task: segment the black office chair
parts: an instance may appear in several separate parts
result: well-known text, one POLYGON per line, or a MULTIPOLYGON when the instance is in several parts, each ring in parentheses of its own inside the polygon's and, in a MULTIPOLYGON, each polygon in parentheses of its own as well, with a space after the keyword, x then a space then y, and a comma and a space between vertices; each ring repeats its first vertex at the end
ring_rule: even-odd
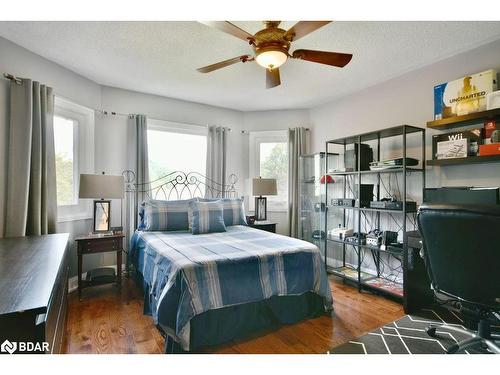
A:
POLYGON ((488 347, 493 353, 500 353, 500 335, 491 333, 490 317, 500 310, 500 206, 454 205, 421 205, 418 214, 418 222, 423 241, 424 259, 434 291, 457 300, 465 311, 472 311, 477 314, 478 328, 474 331, 466 330, 448 325, 444 326, 431 324, 426 331, 432 337, 436 337, 436 328, 457 331, 471 337, 451 346, 446 353, 452 353, 474 347, 488 347))

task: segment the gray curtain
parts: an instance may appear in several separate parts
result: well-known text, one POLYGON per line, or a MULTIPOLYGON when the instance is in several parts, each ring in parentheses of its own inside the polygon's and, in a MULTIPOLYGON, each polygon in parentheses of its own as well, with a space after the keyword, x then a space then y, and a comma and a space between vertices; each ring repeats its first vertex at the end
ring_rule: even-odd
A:
POLYGON ((288 215, 289 236, 294 237, 298 237, 298 227, 300 218, 299 183, 299 157, 308 152, 308 142, 309 138, 306 128, 300 127, 294 128, 288 130, 288 152, 289 164, 288 187, 288 198, 289 202, 288 215))
POLYGON ((128 148, 129 152, 128 169, 135 173, 135 178, 134 183, 137 184, 137 194, 131 193, 127 193, 126 201, 127 205, 126 211, 127 213, 127 238, 137 228, 138 212, 138 205, 147 198, 147 194, 143 192, 149 190, 149 176, 148 153, 147 130, 147 119, 145 115, 138 114, 129 116, 128 131, 128 148))
MULTIPOLYGON (((130 129, 132 129, 133 134, 132 139, 134 143, 133 148, 135 150, 134 155, 134 159, 132 163, 133 169, 136 175, 136 183, 143 184, 143 190, 148 190, 150 181, 149 176, 148 152, 147 131, 147 117, 144 115, 132 115, 130 119, 131 123, 130 129)), ((139 202, 141 202, 146 198, 146 194, 140 193, 138 195, 139 202)))
POLYGON ((227 128, 212 126, 208 128, 206 167, 206 175, 207 179, 205 196, 210 197, 214 196, 226 186, 226 165, 227 143, 227 128))
POLYGON ((10 112, 7 179, 7 198, 5 228, 5 236, 9 237, 55 233, 56 229, 57 211, 56 181, 53 121, 54 111, 54 97, 52 88, 28 79, 22 79, 22 84, 18 84, 12 80, 10 84, 10 112))

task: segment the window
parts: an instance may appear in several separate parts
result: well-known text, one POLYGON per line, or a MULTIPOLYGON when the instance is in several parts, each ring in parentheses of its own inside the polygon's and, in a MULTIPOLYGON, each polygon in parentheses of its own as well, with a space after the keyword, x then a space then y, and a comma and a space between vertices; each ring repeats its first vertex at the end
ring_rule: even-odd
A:
POLYGON ((77 204, 78 196, 76 191, 78 172, 78 164, 75 156, 77 155, 77 140, 74 139, 78 133, 78 122, 73 119, 54 115, 54 134, 55 150, 57 185, 57 201, 59 206, 64 206, 77 204))
MULTIPOLYGON (((263 178, 275 178, 277 181, 277 186, 278 196, 267 196, 268 204, 268 210, 273 211, 286 211, 288 207, 288 143, 286 131, 265 131, 261 132, 250 132, 250 178, 262 177, 263 178)), ((250 208, 253 210, 254 200, 250 198, 249 203, 250 208)))
POLYGON ((207 128, 200 126, 196 126, 174 123, 166 121, 148 119, 148 150, 149 172, 151 181, 155 180, 175 171, 181 171, 186 173, 193 172, 197 172, 204 176, 206 172, 207 128))
POLYGON ((78 200, 79 182, 79 174, 84 173, 94 173, 94 147, 93 143, 94 127, 94 111, 56 96, 55 102, 54 125, 54 137, 56 172, 56 180, 58 215, 58 222, 84 219, 92 217, 91 202, 87 200, 78 200))

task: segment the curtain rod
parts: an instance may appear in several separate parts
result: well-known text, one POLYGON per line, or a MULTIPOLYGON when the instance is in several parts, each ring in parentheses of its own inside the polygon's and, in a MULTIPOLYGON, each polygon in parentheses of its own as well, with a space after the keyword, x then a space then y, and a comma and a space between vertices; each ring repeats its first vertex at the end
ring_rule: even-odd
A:
MULTIPOLYGON (((120 116, 130 118, 135 114, 129 114, 103 110, 104 109, 98 109, 90 108, 96 112, 106 116, 108 115, 115 116, 120 116)), ((23 85, 23 80, 13 75, 8 73, 3 73, 4 78, 14 81, 19 85, 23 85)), ((189 125, 194 126, 204 127, 208 127, 210 125, 202 125, 198 124, 181 122, 169 120, 161 119, 157 120, 189 125)), ((248 130, 241 130, 241 134, 248 134, 248 130)), ((60 98, 64 99, 72 101, 73 100, 62 97, 60 98)), ((229 131, 232 131, 231 127, 226 129, 229 131)), ((307 128, 304 130, 308 131, 311 129, 307 128)))
POLYGON ((4 73, 3 76, 5 78, 15 82, 16 84, 21 85, 23 84, 23 80, 13 75, 8 73, 4 73))
MULTIPOLYGON (((109 111, 98 109, 93 109, 94 111, 106 116, 119 116, 131 118, 135 114, 118 113, 120 112, 109 111)), ((210 126, 208 125, 203 125, 192 123, 182 122, 169 120, 167 119, 159 119, 151 118, 155 120, 163 121, 180 124, 185 125, 201 127, 207 128, 210 126)), ((228 131, 232 131, 232 129, 227 127, 223 127, 226 128, 228 131)))
MULTIPOLYGON (((249 133, 253 131, 251 131, 245 130, 241 130, 241 134, 245 134, 246 135, 251 134, 249 133)), ((306 131, 310 131, 310 128, 305 128, 306 131)), ((260 132, 260 130, 256 131, 259 132, 260 132)), ((274 130, 269 130, 272 131, 274 130)))

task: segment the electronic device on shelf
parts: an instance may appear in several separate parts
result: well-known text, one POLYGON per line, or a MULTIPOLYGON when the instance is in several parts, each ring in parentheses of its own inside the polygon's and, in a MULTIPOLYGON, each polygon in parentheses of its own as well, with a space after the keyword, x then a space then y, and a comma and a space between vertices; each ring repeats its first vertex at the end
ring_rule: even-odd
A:
POLYGON ((325 237, 325 232, 322 230, 314 230, 312 233, 312 238, 315 239, 324 239, 325 237))
POLYGON ((357 192, 359 186, 359 192, 357 195, 359 198, 359 202, 358 207, 368 207, 370 202, 373 198, 374 184, 361 184, 361 185, 357 185, 356 184, 355 189, 357 192))
MULTIPOLYGON (((403 211, 403 202, 401 201, 385 198, 379 201, 372 201, 368 203, 370 208, 386 210, 392 210, 403 211)), ((406 212, 416 212, 417 208, 416 202, 412 201, 406 201, 406 212)))
POLYGON ((361 245, 365 245, 366 243, 366 233, 360 232, 362 233, 356 232, 358 233, 355 233, 351 236, 345 238, 345 242, 354 244, 358 244, 358 238, 361 245))
POLYGON ((347 207, 354 207, 355 205, 355 199, 349 198, 332 198, 331 200, 331 204, 332 206, 347 207))
POLYGON ((396 242, 398 241, 387 244, 391 247, 391 251, 393 252, 397 251, 401 251, 402 252, 404 248, 404 244, 401 242, 396 242))
MULTIPOLYGON (((400 157, 402 158, 395 158, 378 161, 374 161, 370 163, 370 170, 379 170, 395 168, 399 168, 403 167, 403 164, 404 158, 400 157)), ((414 166, 418 165, 419 161, 418 160, 413 158, 407 157, 406 160, 406 166, 414 166)))
POLYGON ((333 229, 328 232, 329 237, 338 239, 342 240, 348 237, 353 235, 353 229, 351 228, 341 227, 339 224, 339 227, 333 229))
POLYGON ((382 231, 378 229, 374 229, 367 233, 366 238, 366 244, 369 246, 373 246, 377 247, 380 246, 381 242, 381 239, 382 231))
POLYGON ((383 250, 387 249, 387 246, 393 246, 393 244, 397 243, 398 235, 398 233, 393 231, 383 231, 382 236, 382 241, 381 245, 380 245, 383 250))
MULTIPOLYGON (((359 144, 359 154, 360 158, 359 159, 360 171, 369 170, 370 164, 373 160, 373 150, 369 145, 365 144, 359 144)), ((344 163, 346 171, 358 171, 358 145, 356 142, 354 145, 354 149, 346 150, 344 156, 344 163)))
POLYGON ((397 242, 397 238, 398 236, 397 232, 389 231, 383 231, 379 229, 375 229, 371 231, 366 235, 366 244, 369 246, 380 247, 385 250, 387 246, 393 243, 397 242))

